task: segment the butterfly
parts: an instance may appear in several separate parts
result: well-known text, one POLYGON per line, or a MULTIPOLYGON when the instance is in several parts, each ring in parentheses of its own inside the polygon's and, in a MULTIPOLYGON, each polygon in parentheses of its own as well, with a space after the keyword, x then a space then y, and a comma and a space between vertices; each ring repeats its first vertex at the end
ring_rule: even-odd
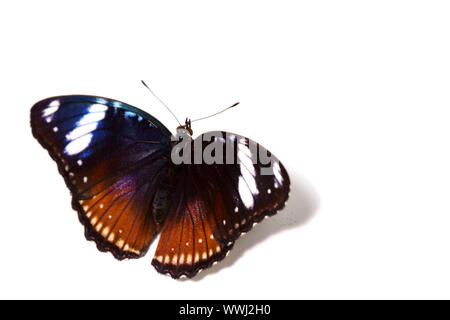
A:
POLYGON ((225 257, 238 237, 266 217, 271 216, 284 207, 289 196, 290 182, 288 174, 281 162, 266 149, 252 140, 235 134, 221 131, 206 133, 193 140, 190 120, 178 127, 176 137, 157 119, 144 111, 122 102, 102 97, 79 95, 72 95, 48 98, 37 103, 31 108, 31 126, 33 135, 50 154, 72 195, 72 205, 85 229, 86 238, 95 242, 99 251, 112 253, 119 260, 144 257, 155 236, 161 234, 152 263, 158 272, 177 278, 184 276, 191 278, 201 270, 209 267, 225 257), (198 161, 187 154, 187 149, 195 149, 202 154, 209 150, 215 162, 198 161), (233 150, 231 155, 219 152, 220 145, 233 150), (179 163, 174 160, 174 156, 191 160, 179 163), (269 164, 260 155, 265 153, 270 159, 269 164), (265 174, 263 169, 271 169, 271 174, 265 174))

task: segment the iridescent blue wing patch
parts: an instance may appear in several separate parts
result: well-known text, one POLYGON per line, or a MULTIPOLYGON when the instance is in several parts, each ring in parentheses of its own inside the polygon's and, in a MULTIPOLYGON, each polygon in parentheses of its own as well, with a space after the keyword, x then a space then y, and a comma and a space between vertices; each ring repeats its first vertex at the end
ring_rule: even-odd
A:
POLYGON ((141 110, 121 102, 105 98, 89 96, 62 96, 43 100, 34 105, 31 111, 31 124, 34 137, 48 150, 52 158, 57 162, 58 168, 72 194, 72 204, 85 228, 85 232, 87 240, 94 240, 101 251, 110 251, 118 259, 141 257, 145 254, 152 240, 159 230, 164 219, 160 203, 160 187, 164 185, 169 170, 171 134, 158 120, 141 110))

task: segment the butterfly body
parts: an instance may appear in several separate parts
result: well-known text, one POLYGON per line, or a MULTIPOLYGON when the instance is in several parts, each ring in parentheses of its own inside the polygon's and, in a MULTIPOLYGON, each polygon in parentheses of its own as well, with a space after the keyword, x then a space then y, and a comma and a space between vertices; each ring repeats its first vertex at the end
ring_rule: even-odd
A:
POLYGON ((289 194, 290 183, 288 175, 282 164, 268 152, 272 157, 273 175, 264 175, 260 159, 254 155, 264 148, 247 138, 225 132, 210 132, 193 139, 189 121, 178 129, 176 138, 154 117, 139 109, 124 103, 107 98, 88 96, 60 96, 46 99, 37 103, 31 110, 31 125, 34 136, 56 161, 59 170, 72 194, 72 204, 85 228, 86 239, 95 241, 99 250, 111 252, 118 260, 143 257, 157 234, 161 235, 152 263, 159 272, 169 274, 176 279, 182 276, 192 277, 199 271, 224 258, 239 236, 265 217, 274 214, 284 206, 289 194), (188 156, 185 148, 177 154, 177 148, 186 147, 194 152, 188 156), (226 150, 233 149, 232 154, 221 153, 219 146, 226 150), (179 162, 174 160, 175 155, 189 161, 179 162), (254 144, 258 147, 254 150, 250 147, 254 144), (215 149, 210 146, 215 143, 215 149))

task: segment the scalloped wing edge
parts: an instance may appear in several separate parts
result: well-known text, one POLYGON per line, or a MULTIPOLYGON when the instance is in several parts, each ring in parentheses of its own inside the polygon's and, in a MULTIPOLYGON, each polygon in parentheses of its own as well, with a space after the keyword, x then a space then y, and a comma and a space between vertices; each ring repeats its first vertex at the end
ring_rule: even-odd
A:
POLYGON ((210 259, 206 262, 201 263, 197 263, 192 270, 176 270, 177 267, 170 265, 161 263, 155 258, 152 259, 152 264, 159 273, 170 276, 174 279, 179 279, 183 277, 192 278, 196 276, 200 272, 211 267, 224 259, 228 255, 230 251, 233 247, 236 240, 242 235, 244 235, 249 231, 255 226, 266 218, 273 216, 285 208, 287 201, 289 200, 291 187, 289 182, 289 191, 288 191, 285 199, 278 204, 275 208, 270 210, 266 210, 261 213, 254 216, 252 222, 249 223, 249 227, 239 233, 235 240, 232 241, 228 244, 223 247, 220 254, 216 255, 216 254, 210 259))
POLYGON ((135 253, 123 251, 106 240, 94 229, 85 215, 81 206, 77 201, 77 200, 74 196, 74 192, 71 187, 69 177, 65 174, 64 165, 63 163, 49 145, 44 142, 39 136, 33 124, 31 118, 30 123, 33 136, 48 153, 52 159, 56 162, 58 171, 63 178, 67 188, 69 189, 72 199, 72 209, 77 212, 79 220, 84 227, 84 232, 86 240, 95 242, 97 249, 102 252, 110 252, 117 260, 136 259, 143 257, 147 252, 157 233, 156 231, 152 236, 152 240, 147 248, 142 251, 139 255, 135 253))

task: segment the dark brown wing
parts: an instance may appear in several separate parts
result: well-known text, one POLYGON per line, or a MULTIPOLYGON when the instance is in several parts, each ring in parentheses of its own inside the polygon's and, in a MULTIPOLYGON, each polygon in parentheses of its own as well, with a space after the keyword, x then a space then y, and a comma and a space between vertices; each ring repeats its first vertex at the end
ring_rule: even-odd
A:
POLYGON ((99 250, 111 252, 117 259, 136 258, 145 254, 151 241, 159 230, 158 222, 154 217, 154 201, 168 169, 170 150, 170 134, 166 128, 155 119, 141 110, 120 102, 104 98, 88 96, 65 96, 46 99, 36 104, 31 111, 31 124, 34 135, 57 163, 59 170, 72 194, 72 204, 85 228, 86 239, 95 241, 99 250))
POLYGON ((195 166, 184 166, 177 171, 178 182, 174 192, 175 196, 168 213, 167 218, 163 227, 157 249, 152 263, 159 272, 164 273, 168 273, 174 278, 178 278, 183 275, 191 277, 201 269, 209 267, 213 262, 223 259, 228 251, 232 244, 227 245, 218 235, 214 236, 214 231, 217 227, 216 217, 210 213, 214 211, 210 205, 202 196, 202 182, 197 179, 195 166))
MULTIPOLYGON (((289 196, 290 185, 289 176, 281 163, 264 148, 247 138, 224 132, 204 134, 211 136, 226 149, 225 144, 233 145, 233 157, 228 157, 228 163, 234 158, 233 165, 227 163, 227 153, 223 151, 221 162, 213 164, 181 164, 175 170, 177 178, 176 196, 170 207, 167 220, 163 228, 156 252, 152 263, 160 273, 169 273, 174 279, 182 276, 193 277, 199 270, 209 267, 215 262, 223 259, 232 247, 234 242, 241 234, 250 230, 254 224, 266 217, 274 214, 283 207, 289 196), (259 155, 264 152, 272 159, 267 165, 259 155), (273 173, 268 175, 264 169, 268 169, 273 173)), ((208 147, 208 141, 202 144, 203 151, 208 147)), ((197 139, 204 139, 203 135, 197 139)))

